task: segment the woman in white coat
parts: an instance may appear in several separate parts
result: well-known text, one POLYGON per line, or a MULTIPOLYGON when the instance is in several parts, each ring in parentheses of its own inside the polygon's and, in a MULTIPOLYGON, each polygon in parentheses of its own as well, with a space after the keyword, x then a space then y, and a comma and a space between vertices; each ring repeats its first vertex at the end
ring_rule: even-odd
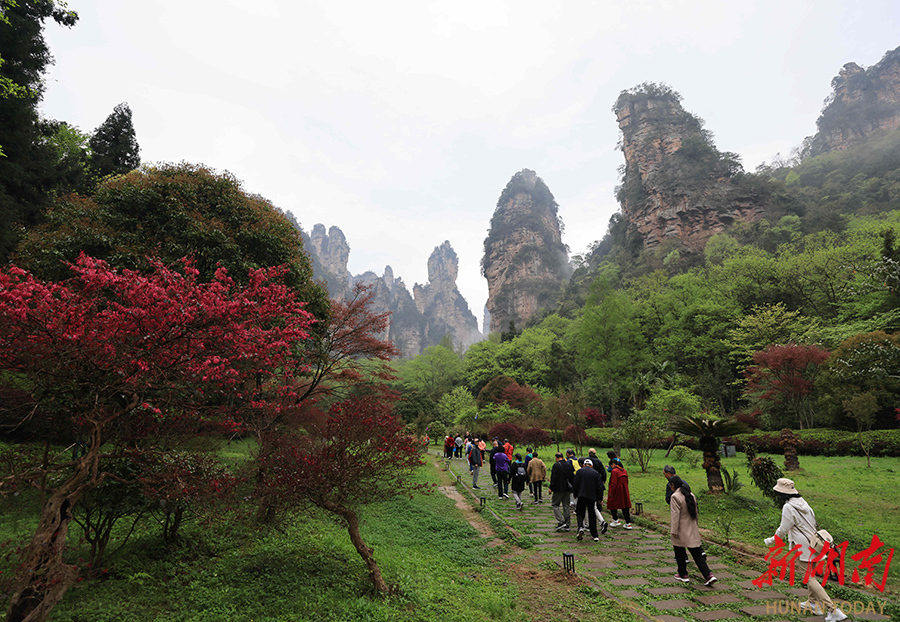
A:
MULTIPOLYGON (((781 497, 784 502, 781 522, 775 534, 784 541, 789 542, 790 549, 800 544, 801 548, 798 560, 802 563, 808 563, 814 557, 815 553, 811 546, 811 542, 817 530, 817 524, 814 511, 797 491, 792 480, 782 477, 773 488, 781 497)), ((800 604, 800 609, 818 615, 827 611, 825 622, 838 622, 848 617, 834 605, 817 578, 813 575, 807 583, 808 599, 800 604)), ((766 545, 772 547, 775 542, 775 536, 765 539, 766 545)))
POLYGON ((685 583, 689 582, 687 570, 687 552, 689 550, 698 568, 704 578, 704 585, 710 586, 718 580, 711 572, 708 566, 701 547, 701 539, 699 530, 697 501, 690 488, 679 476, 673 476, 668 480, 674 491, 670 500, 671 521, 670 525, 671 541, 674 550, 678 571, 674 578, 685 583))

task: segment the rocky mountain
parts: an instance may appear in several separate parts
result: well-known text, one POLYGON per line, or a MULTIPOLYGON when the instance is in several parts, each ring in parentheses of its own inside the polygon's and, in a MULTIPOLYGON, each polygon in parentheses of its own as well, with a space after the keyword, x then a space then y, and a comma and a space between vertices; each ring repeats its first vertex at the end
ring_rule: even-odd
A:
POLYGON ((852 62, 845 64, 831 84, 833 90, 817 122, 818 133, 809 140, 809 155, 818 155, 829 151, 844 150, 876 134, 900 128, 900 47, 887 53, 879 62, 867 70, 852 62))
POLYGON ((309 236, 301 230, 304 246, 310 256, 313 266, 314 278, 323 281, 327 284, 329 295, 332 299, 342 299, 349 293, 352 277, 347 269, 349 258, 350 248, 342 231, 336 226, 330 227, 327 233, 323 224, 315 224, 309 236))
POLYGON ((454 343, 466 347, 481 339, 476 319, 465 300, 459 292, 456 283, 458 272, 458 257, 447 240, 440 246, 435 248, 428 261, 428 283, 424 285, 416 284, 412 290, 417 309, 427 319, 425 341, 430 345, 439 343, 445 335, 450 335, 454 343))
POLYGON ((700 120, 683 109, 680 95, 664 85, 644 84, 620 94, 614 109, 622 137, 621 146, 625 156, 624 177, 616 193, 630 228, 638 232, 646 248, 655 248, 668 239, 689 251, 701 251, 709 238, 737 220, 754 221, 766 212, 765 199, 757 193, 754 186, 742 179, 742 169, 736 154, 719 152, 700 120))
POLYGON ((501 194, 492 218, 488 236, 485 240, 482 272, 488 283, 489 295, 486 307, 490 318, 490 332, 506 331, 511 321, 519 329, 542 308, 549 308, 555 304, 561 287, 568 277, 568 250, 561 240, 561 226, 557 211, 558 206, 550 190, 534 171, 524 169, 514 175, 501 194))
POLYGON ((310 234, 301 231, 305 248, 312 261, 314 278, 326 282, 331 299, 341 299, 349 294, 353 285, 360 282, 372 288, 373 296, 372 311, 378 313, 391 312, 390 325, 386 336, 400 349, 404 358, 411 358, 419 354, 427 347, 438 344, 448 334, 455 345, 466 347, 481 338, 475 317, 457 288, 458 258, 448 241, 435 248, 428 261, 428 282, 424 285, 415 284, 411 293, 401 278, 395 278, 392 268, 386 265, 382 275, 369 271, 352 277, 348 269, 350 247, 341 229, 333 225, 327 229, 321 224, 316 224, 310 234))

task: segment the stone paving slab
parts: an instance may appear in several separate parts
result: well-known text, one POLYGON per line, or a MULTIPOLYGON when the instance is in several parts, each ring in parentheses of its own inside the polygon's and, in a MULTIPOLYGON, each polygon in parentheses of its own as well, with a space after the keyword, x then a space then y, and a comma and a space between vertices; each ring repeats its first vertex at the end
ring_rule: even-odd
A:
POLYGON ((639 592, 632 589, 628 589, 619 591, 617 595, 622 598, 639 598, 644 595, 639 592))
POLYGON ((685 618, 677 616, 667 615, 655 615, 654 619, 660 622, 685 622, 685 618))
POLYGON ((631 567, 640 566, 649 566, 654 565, 658 562, 656 560, 648 559, 632 559, 628 560, 624 560, 624 564, 631 567))
POLYGON ((674 586, 676 587, 652 588, 648 589, 647 592, 655 596, 673 595, 691 593, 686 588, 680 587, 674 586))
POLYGON ((669 599, 671 600, 651 601, 649 604, 655 608, 661 610, 668 610, 695 607, 697 605, 692 601, 684 599, 669 599))
POLYGON ((757 578, 763 574, 762 572, 753 570, 748 570, 738 570, 737 573, 738 574, 749 577, 753 579, 757 578))
POLYGON ((630 578, 626 579, 614 579, 609 582, 613 585, 620 586, 631 586, 648 585, 649 583, 648 581, 642 578, 630 578))
POLYGON ((584 563, 584 567, 590 569, 603 569, 618 568, 617 564, 614 562, 592 562, 588 563, 584 563))
POLYGON ((745 598, 756 601, 761 600, 783 600, 787 598, 783 593, 767 590, 748 590, 741 593, 741 595, 745 598))
POLYGON ((703 592, 723 591, 727 591, 732 589, 731 585, 720 582, 716 582, 711 586, 705 586, 701 579, 697 578, 697 582, 694 582, 694 577, 691 577, 692 581, 689 585, 693 589, 703 592))
POLYGON ((615 573, 624 576, 633 576, 635 575, 646 576, 647 572, 646 568, 639 567, 637 568, 628 568, 619 570, 615 573))
POLYGON ((692 616, 696 619, 704 622, 709 621, 728 619, 740 618, 743 617, 729 610, 716 610, 712 611, 705 611, 693 613, 692 616))
POLYGON ((710 606, 737 603, 741 602, 741 599, 731 594, 724 593, 722 594, 718 594, 707 596, 701 596, 695 597, 695 600, 705 605, 710 606))

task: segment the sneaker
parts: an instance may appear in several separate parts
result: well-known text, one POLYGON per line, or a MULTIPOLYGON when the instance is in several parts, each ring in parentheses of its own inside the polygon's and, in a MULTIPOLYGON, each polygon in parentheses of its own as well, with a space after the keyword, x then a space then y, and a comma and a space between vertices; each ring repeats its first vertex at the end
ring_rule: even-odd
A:
POLYGON ((714 575, 710 575, 706 580, 704 584, 705 586, 709 587, 713 585, 717 580, 717 579, 714 575))
POLYGON ((605 534, 607 531, 609 526, 609 522, 608 524, 604 519, 601 526, 600 531, 601 534, 605 534))
POLYGON ((595 542, 599 542, 599 537, 594 537, 593 540, 595 542))
POLYGON ((497 488, 497 484, 495 482, 494 484, 493 482, 492 487, 497 488))
POLYGON ((688 583, 689 582, 689 578, 690 577, 677 574, 673 576, 675 579, 684 583, 688 583))
POLYGON ((630 530, 634 527, 633 526, 631 523, 626 523, 624 526, 625 529, 630 530))
POLYGON ((610 523, 609 522, 609 526, 613 527, 617 527, 621 525, 621 522, 617 519, 610 523))
POLYGON ((847 619, 847 615, 843 613, 840 609, 836 608, 835 610, 828 613, 825 617, 825 622, 839 622, 847 619))
POLYGON ((809 612, 815 615, 824 615, 825 613, 817 601, 815 603, 808 600, 799 604, 799 610, 802 612, 809 612))
POLYGON ((540 502, 536 500, 531 503, 534 505, 535 505, 539 503, 540 502))
POLYGON ((581 528, 579 528, 576 538, 579 542, 580 541, 583 539, 584 535, 584 530, 581 528))
POLYGON ((568 528, 563 525, 558 525, 555 530, 557 532, 561 532, 567 530, 568 528))
POLYGON ((473 489, 482 489, 478 486, 473 486, 473 489))
POLYGON ((507 499, 509 499, 510 498, 508 494, 504 494, 503 493, 502 498, 507 499))

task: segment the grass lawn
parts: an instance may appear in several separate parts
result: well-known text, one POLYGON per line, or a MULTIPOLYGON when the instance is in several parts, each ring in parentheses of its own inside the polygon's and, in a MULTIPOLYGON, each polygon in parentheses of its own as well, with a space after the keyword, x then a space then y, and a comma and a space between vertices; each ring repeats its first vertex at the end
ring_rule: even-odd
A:
MULTIPOLYGON (((68 622, 228 621, 281 622, 435 621, 447 622, 536 620, 561 622, 611 611, 622 622, 634 622, 633 614, 563 572, 533 564, 528 552, 479 533, 449 498, 437 491, 428 495, 393 499, 365 509, 361 534, 374 549, 386 581, 398 587, 395 596, 373 599, 364 565, 343 529, 322 514, 306 513, 275 530, 260 534, 237 520, 209 528, 188 524, 178 545, 166 548, 150 525, 109 560, 109 573, 102 578, 86 581, 71 588, 50 619, 68 622)), ((29 533, 37 498, 4 503, 0 517, 0 536, 4 540, 29 533)), ((415 475, 423 480, 446 485, 446 476, 428 465, 415 475)), ((79 556, 79 528, 71 527, 72 560, 79 556)), ((3 577, 11 571, 8 560, 0 563, 3 577)))
MULTIPOLYGON (((837 545, 847 539, 847 581, 858 563, 848 558, 867 548, 876 534, 885 545, 880 550, 886 560, 890 548, 900 549, 900 458, 872 457, 871 468, 866 467, 866 457, 838 457, 800 456, 800 472, 785 473, 815 511, 819 526, 833 534, 837 545)), ((621 455, 628 471, 632 503, 642 502, 645 517, 668 527, 669 513, 665 500, 665 480, 661 472, 665 464, 672 464, 699 499, 701 528, 712 531, 704 539, 723 543, 728 539, 732 545, 762 558, 767 551, 762 539, 773 535, 780 522, 781 511, 751 482, 744 454, 722 460, 723 467, 737 473, 744 486, 735 493, 718 497, 708 494, 706 473, 701 466, 692 467, 686 462, 677 461, 673 454, 666 460, 664 450, 654 451, 647 473, 642 473, 637 463, 630 460, 628 450, 624 449, 621 455)), ((900 592, 900 555, 896 555, 888 571, 888 589, 895 593, 900 592)), ((778 465, 783 467, 783 456, 769 455, 778 465)), ((874 581, 880 582, 884 567, 883 561, 874 581)), ((608 448, 598 448, 598 454, 604 456, 608 448)))

